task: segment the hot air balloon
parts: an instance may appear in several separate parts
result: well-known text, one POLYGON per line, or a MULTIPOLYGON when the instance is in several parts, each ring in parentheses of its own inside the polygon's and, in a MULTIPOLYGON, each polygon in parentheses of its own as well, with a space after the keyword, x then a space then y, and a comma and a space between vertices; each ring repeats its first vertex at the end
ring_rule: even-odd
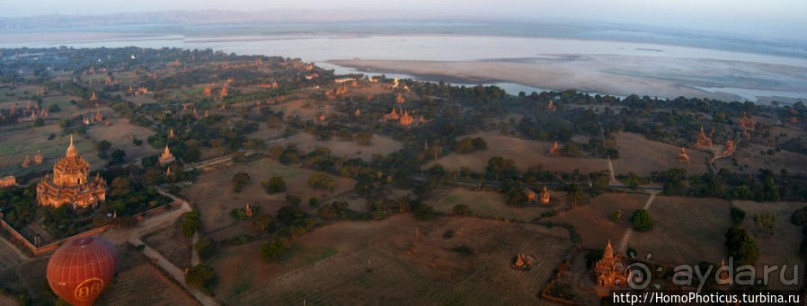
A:
POLYGON ((75 306, 92 305, 109 283, 115 273, 117 266, 118 251, 110 241, 104 238, 96 236, 90 236, 68 241, 55 252, 48 262, 47 271, 47 279, 50 286, 55 293, 64 300, 75 306))

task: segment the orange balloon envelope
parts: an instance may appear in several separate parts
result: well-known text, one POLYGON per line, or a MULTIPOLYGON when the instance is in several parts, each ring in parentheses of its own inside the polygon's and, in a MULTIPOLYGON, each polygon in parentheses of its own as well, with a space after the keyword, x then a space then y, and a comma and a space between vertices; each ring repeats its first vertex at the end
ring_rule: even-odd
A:
POLYGON ((64 300, 75 306, 86 305, 92 305, 107 286, 114 275, 117 267, 118 251, 110 241, 104 238, 96 236, 90 236, 68 241, 55 252, 48 262, 47 271, 48 282, 53 291, 64 300))

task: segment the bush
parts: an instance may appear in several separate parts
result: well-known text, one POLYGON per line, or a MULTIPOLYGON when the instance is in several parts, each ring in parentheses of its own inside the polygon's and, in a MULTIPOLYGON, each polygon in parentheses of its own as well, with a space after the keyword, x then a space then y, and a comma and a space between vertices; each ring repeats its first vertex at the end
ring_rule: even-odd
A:
POLYGON ((791 215, 791 219, 790 222, 795 225, 798 226, 802 226, 807 225, 807 207, 803 207, 803 208, 797 210, 791 215))
POLYGON ((267 183, 265 180, 262 184, 265 191, 269 194, 274 194, 284 192, 288 189, 283 178, 279 176, 272 176, 267 183))
POLYGON ((637 231, 642 232, 646 232, 653 228, 653 222, 647 210, 643 209, 638 209, 634 211, 634 212, 631 218, 631 223, 633 224, 633 228, 637 231))
POLYGON ((452 208, 452 212, 453 214, 465 216, 472 215, 472 211, 471 210, 467 205, 463 204, 458 204, 452 208))
POLYGON ((741 209, 734 206, 733 205, 730 209, 730 215, 733 223, 736 225, 741 224, 744 219, 746 215, 746 212, 741 209))
POLYGON ((263 260, 268 263, 271 262, 286 250, 290 244, 288 240, 284 238, 274 238, 262 246, 260 250, 260 254, 263 260))
POLYGON ((250 182, 251 178, 247 173, 243 172, 239 172, 239 173, 234 174, 231 181, 233 190, 234 192, 239 193, 243 188, 245 186, 250 182))
POLYGON ((416 218, 422 220, 429 220, 434 218, 434 210, 432 206, 425 204, 421 204, 417 206, 413 212, 416 218))
POLYGON ((623 210, 619 209, 609 214, 609 220, 612 222, 616 222, 622 219, 622 211, 623 210))
POLYGON ((756 226, 770 230, 774 228, 773 227, 776 221, 776 217, 774 213, 770 211, 767 211, 767 212, 756 214, 753 217, 756 226))
POLYGON ((311 187, 315 189, 327 190, 331 190, 335 187, 336 181, 324 172, 318 172, 313 174, 309 177, 308 184, 311 187))
POLYGON ((246 220, 247 218, 246 210, 243 208, 235 208, 230 211, 231 218, 232 217, 236 222, 240 222, 246 220))
POLYGON ((469 247, 466 245, 461 245, 451 249, 452 251, 464 256, 470 256, 474 254, 473 250, 469 247))

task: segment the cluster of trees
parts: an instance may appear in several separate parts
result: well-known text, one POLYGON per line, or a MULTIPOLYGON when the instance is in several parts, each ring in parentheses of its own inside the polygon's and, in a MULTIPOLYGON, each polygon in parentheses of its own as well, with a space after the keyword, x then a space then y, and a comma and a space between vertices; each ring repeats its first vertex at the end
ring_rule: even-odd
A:
POLYGON ((454 149, 454 151, 460 154, 466 154, 481 150, 487 150, 487 145, 484 139, 480 137, 471 138, 469 137, 465 137, 457 142, 457 144, 454 149))
POLYGON ((779 201, 783 200, 794 201, 802 201, 807 200, 807 178, 800 176, 790 175, 783 169, 778 176, 772 171, 765 169, 761 169, 754 175, 734 173, 722 168, 716 173, 706 173, 702 175, 687 176, 685 169, 674 168, 663 172, 654 172, 650 177, 653 181, 664 183, 664 195, 707 197, 717 197, 730 200, 779 201))

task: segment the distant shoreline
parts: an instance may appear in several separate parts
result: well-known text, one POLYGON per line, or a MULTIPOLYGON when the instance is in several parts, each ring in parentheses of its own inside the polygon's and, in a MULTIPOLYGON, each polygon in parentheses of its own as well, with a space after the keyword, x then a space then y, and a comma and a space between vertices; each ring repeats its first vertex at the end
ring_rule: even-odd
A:
POLYGON ((619 87, 616 81, 607 86, 593 78, 588 78, 582 81, 578 77, 570 78, 558 78, 561 74, 552 72, 548 69, 526 64, 515 67, 518 63, 499 61, 468 61, 456 62, 434 61, 382 60, 369 60, 353 59, 351 60, 331 60, 327 63, 355 69, 360 72, 382 73, 396 73, 412 75, 421 80, 437 82, 442 81, 450 83, 473 84, 487 84, 499 82, 511 82, 541 88, 560 91, 570 89, 574 89, 584 92, 595 92, 617 96, 627 96, 633 94, 655 96, 662 98, 674 98, 679 96, 698 97, 730 101, 738 99, 738 96, 727 93, 713 93, 693 88, 669 86, 660 80, 657 84, 646 83, 640 88, 632 86, 619 87), (573 78, 581 82, 571 82, 573 78), (657 94, 665 91, 666 95, 657 94), (570 79, 565 82, 561 79, 570 79))

